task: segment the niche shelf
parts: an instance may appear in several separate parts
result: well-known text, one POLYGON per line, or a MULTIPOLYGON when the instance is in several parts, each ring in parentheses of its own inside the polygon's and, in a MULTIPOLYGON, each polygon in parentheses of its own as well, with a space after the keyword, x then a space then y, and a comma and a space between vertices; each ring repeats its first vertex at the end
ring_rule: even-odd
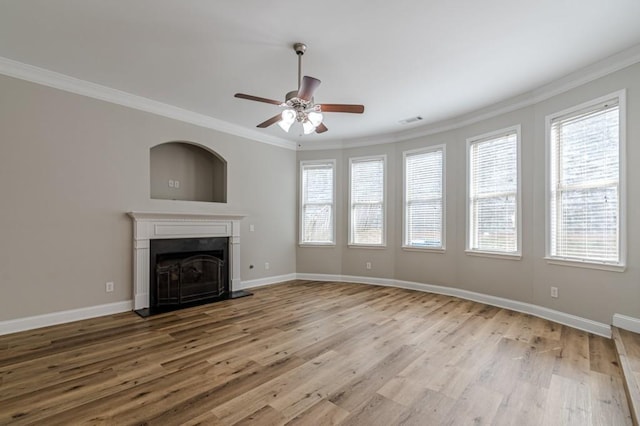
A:
POLYGON ((150 151, 150 199, 176 200, 227 203, 227 163, 225 159, 215 152, 194 143, 176 141, 163 143, 152 147, 150 151))

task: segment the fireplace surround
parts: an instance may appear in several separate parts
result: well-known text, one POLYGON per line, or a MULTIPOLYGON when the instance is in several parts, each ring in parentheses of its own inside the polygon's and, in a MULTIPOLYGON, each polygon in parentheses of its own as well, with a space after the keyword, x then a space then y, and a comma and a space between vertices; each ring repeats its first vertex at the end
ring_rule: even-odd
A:
MULTIPOLYGON (((201 214, 134 211, 127 213, 133 220, 134 270, 134 310, 138 311, 148 309, 151 305, 151 242, 153 240, 227 238, 228 244, 227 280, 230 294, 240 290, 241 283, 240 276, 240 221, 247 215, 233 214, 201 214)), ((184 255, 183 260, 191 257, 184 255)))

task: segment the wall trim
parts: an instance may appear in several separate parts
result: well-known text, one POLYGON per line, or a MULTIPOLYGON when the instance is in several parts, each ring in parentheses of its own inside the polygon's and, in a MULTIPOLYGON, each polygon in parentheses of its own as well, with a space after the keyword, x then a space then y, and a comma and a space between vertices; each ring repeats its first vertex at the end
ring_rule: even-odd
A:
MULTIPOLYGON (((276 284, 297 279, 313 281, 334 282, 342 282, 386 286, 452 296, 532 315, 611 339, 611 327, 606 324, 532 304, 457 288, 384 278, 341 275, 299 273, 288 274, 243 281, 238 289, 248 289, 276 284)), ((131 311, 133 310, 133 300, 119 302, 51 313, 5 321, 0 321, 0 335, 3 335, 81 320, 131 311)), ((613 320, 614 326, 633 332, 640 333, 640 319, 614 313, 613 320)))
POLYGON ((305 144, 303 141, 299 150, 319 150, 356 148, 404 141, 441 133, 461 128, 498 116, 512 112, 541 102, 585 84, 633 65, 640 62, 640 45, 636 45, 628 49, 610 56, 555 80, 534 90, 488 106, 467 114, 434 123, 421 126, 405 131, 339 141, 329 141, 320 145, 316 143, 305 144))
POLYGON ((613 326, 629 331, 636 333, 640 333, 640 319, 616 313, 613 315, 612 322, 613 326))
POLYGON ((457 288, 391 279, 355 276, 299 273, 296 278, 304 280, 345 282, 352 283, 368 284, 408 289, 456 297, 532 315, 611 339, 611 329, 609 325, 537 305, 466 290, 457 288))
POLYGON ((246 289, 276 284, 297 279, 297 273, 291 273, 289 274, 274 276, 244 281, 242 281, 238 289, 246 289))
POLYGON ((295 151, 298 145, 294 142, 250 129, 209 116, 133 94, 38 67, 6 58, 0 56, 0 74, 20 79, 72 93, 116 104, 210 129, 295 151))
POLYGON ((352 139, 328 141, 321 143, 301 143, 299 148, 296 142, 253 130, 209 116, 105 86, 0 56, 0 74, 20 79, 139 110, 260 142, 288 149, 312 150, 345 149, 397 142, 418 138, 460 128, 532 105, 640 62, 640 44, 610 56, 534 90, 478 110, 474 112, 405 131, 352 139))
POLYGON ((55 325, 102 316, 132 311, 133 307, 133 300, 123 301, 100 305, 56 312, 40 315, 4 321, 0 321, 0 335, 35 329, 55 325))

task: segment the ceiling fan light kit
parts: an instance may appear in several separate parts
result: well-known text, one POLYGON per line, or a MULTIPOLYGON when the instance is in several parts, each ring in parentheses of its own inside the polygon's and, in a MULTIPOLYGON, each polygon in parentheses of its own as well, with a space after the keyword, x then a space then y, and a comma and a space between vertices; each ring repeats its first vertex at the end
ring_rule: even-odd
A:
POLYGON ((319 79, 308 76, 302 77, 302 57, 308 47, 302 43, 294 43, 293 48, 298 57, 298 89, 287 93, 283 102, 236 92, 235 97, 242 99, 250 100, 277 105, 283 109, 282 113, 275 116, 257 125, 260 128, 266 128, 276 123, 287 133, 294 123, 298 122, 302 124, 304 134, 319 133, 327 132, 328 128, 323 123, 324 117, 322 112, 364 113, 364 105, 336 104, 315 104, 313 94, 321 83, 319 79))

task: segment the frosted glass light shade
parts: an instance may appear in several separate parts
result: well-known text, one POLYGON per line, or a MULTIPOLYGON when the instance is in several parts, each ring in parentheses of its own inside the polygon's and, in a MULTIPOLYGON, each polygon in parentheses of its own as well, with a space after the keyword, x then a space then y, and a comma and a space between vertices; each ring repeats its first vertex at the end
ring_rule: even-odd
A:
POLYGON ((286 132, 288 132, 291 126, 294 122, 296 118, 296 114, 293 110, 289 109, 287 109, 283 111, 281 115, 282 119, 278 122, 278 125, 286 132))
POLYGON ((313 111, 308 113, 308 119, 314 127, 314 128, 318 126, 318 125, 322 123, 323 117, 322 113, 313 111))
POLYGON ((308 134, 314 133, 316 125, 315 127, 310 120, 306 120, 302 123, 303 125, 303 131, 305 135, 308 134))

